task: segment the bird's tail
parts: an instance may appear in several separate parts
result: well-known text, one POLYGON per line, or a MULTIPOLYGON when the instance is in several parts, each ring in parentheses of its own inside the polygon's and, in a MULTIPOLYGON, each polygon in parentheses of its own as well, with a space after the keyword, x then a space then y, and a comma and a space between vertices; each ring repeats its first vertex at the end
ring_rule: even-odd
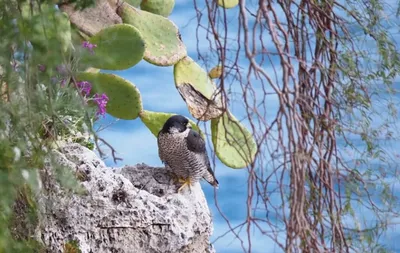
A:
POLYGON ((209 168, 203 177, 207 182, 213 186, 218 189, 219 185, 219 183, 217 179, 216 179, 214 174, 212 170, 210 169, 209 168))

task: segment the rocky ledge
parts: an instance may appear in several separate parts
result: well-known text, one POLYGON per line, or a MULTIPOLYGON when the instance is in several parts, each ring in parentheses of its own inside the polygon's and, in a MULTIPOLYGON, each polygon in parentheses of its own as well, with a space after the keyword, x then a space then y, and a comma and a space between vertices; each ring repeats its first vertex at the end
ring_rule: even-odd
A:
POLYGON ((69 144, 55 151, 56 163, 64 168, 71 170, 78 177, 84 193, 77 194, 62 188, 54 178, 54 168, 47 166, 42 173, 44 194, 39 197, 41 212, 40 226, 37 230, 37 236, 50 252, 66 252, 66 248, 76 247, 83 253, 119 252, 172 253, 180 252, 194 253, 215 252, 208 240, 213 231, 212 218, 204 194, 199 183, 192 187, 190 192, 188 188, 180 194, 176 193, 176 187, 173 183, 169 172, 164 168, 158 168, 141 164, 119 168, 109 168, 98 158, 94 152, 78 144, 69 144))

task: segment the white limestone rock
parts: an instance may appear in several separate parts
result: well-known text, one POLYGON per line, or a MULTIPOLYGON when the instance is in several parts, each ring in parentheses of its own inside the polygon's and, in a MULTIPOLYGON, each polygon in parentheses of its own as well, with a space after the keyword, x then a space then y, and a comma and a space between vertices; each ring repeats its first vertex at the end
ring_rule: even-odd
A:
POLYGON ((53 177, 54 169, 48 167, 42 172, 43 184, 46 194, 39 199, 42 210, 41 225, 37 236, 41 239, 51 252, 63 252, 64 243, 76 241, 82 253, 120 252, 171 253, 180 252, 194 253, 215 252, 209 242, 209 238, 213 231, 211 215, 203 192, 199 184, 178 194, 168 171, 164 168, 156 168, 141 164, 114 169, 106 167, 104 163, 90 150, 78 144, 69 144, 62 148, 60 152, 56 151, 57 163, 66 166, 74 172, 78 174, 86 193, 80 195, 67 191, 59 186, 53 177))

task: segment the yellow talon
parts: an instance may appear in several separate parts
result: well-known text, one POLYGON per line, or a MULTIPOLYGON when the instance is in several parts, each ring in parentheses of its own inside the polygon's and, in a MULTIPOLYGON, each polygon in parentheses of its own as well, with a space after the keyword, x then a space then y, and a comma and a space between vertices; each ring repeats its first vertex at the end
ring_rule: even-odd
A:
POLYGON ((178 189, 178 193, 180 193, 183 188, 187 185, 191 191, 191 182, 190 178, 185 179, 181 178, 180 178, 177 180, 181 183, 183 183, 183 185, 178 189))

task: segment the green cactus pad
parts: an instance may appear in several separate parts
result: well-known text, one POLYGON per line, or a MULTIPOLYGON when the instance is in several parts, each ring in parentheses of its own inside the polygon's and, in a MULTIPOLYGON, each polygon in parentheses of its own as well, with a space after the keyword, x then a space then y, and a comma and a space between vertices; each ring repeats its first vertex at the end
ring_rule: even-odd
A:
POLYGON ((125 0, 123 1, 134 7, 138 8, 140 5, 142 1, 143 0, 125 0))
POLYGON ((218 158, 226 165, 232 168, 238 169, 239 168, 243 168, 250 164, 254 159, 257 151, 257 146, 250 132, 236 119, 227 111, 223 116, 217 119, 213 119, 211 122, 212 140, 215 152, 218 158))
POLYGON ((218 5, 226 9, 232 8, 238 5, 239 4, 239 0, 218 0, 218 5))
POLYGON ((170 66, 175 64, 187 54, 186 48, 180 38, 180 34, 176 25, 166 18, 155 14, 137 9, 124 3, 118 10, 118 12, 124 23, 130 24, 136 27, 141 33, 144 39, 146 46, 144 57, 145 60, 155 65, 162 66, 170 66))
POLYGON ((126 24, 117 24, 108 27, 102 30, 94 36, 89 39, 89 42, 96 45, 92 53, 85 48, 82 52, 82 63, 87 64, 95 68, 111 70, 121 70, 129 68, 135 65, 143 59, 145 48, 145 44, 139 31, 133 26, 126 24))
MULTIPOLYGON (((157 137, 159 132, 162 128, 164 124, 168 119, 170 117, 177 114, 169 113, 156 112, 144 110, 140 113, 140 118, 147 128, 151 131, 153 135, 157 137)), ((200 133, 204 139, 204 135, 202 132, 196 124, 196 123, 189 119, 189 121, 191 124, 193 129, 200 133)))
POLYGON ((217 118, 223 113, 223 105, 221 96, 216 94, 216 87, 205 70, 204 70, 188 56, 178 62, 174 67, 174 76, 175 84, 180 94, 185 101, 191 114, 197 119, 206 121, 210 119, 217 118))
POLYGON ((143 0, 140 6, 142 10, 166 17, 168 17, 171 13, 175 4, 175 0, 143 0))
POLYGON ((108 96, 109 100, 106 107, 106 111, 111 115, 118 118, 128 120, 137 118, 142 110, 142 105, 141 96, 139 91, 134 84, 118 76, 111 74, 106 73, 102 73, 80 72, 77 77, 77 81, 89 81, 92 85, 92 89, 91 93, 92 95, 96 93, 100 94, 104 93, 108 96))
POLYGON ((220 78, 222 74, 222 67, 223 66, 220 65, 216 66, 210 70, 208 74, 211 79, 213 79, 220 78))

